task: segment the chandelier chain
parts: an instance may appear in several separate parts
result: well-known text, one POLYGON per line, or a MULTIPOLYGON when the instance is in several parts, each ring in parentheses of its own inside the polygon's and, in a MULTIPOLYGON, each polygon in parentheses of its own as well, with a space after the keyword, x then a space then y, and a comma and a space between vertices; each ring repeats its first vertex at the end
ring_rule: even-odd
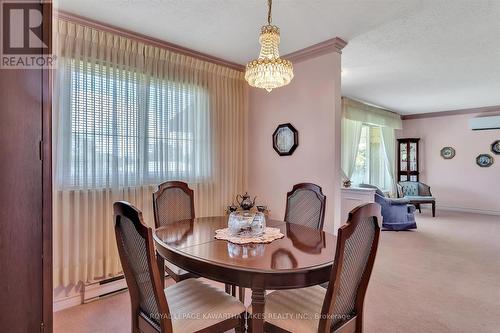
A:
POLYGON ((268 0, 268 24, 271 25, 272 21, 272 0, 268 0))

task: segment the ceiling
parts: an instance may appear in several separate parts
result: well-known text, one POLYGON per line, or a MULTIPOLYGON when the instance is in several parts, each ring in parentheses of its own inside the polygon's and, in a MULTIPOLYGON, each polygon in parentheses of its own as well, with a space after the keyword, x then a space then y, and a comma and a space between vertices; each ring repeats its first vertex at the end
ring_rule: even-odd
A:
MULTIPOLYGON (((500 105, 500 1, 494 0, 273 0, 273 23, 279 26, 282 33, 280 53, 286 54, 337 36, 349 42, 343 53, 342 93, 346 95, 405 114, 411 114, 500 105)), ((58 0, 55 5, 62 10, 170 42, 234 62, 244 64, 259 54, 258 34, 267 17, 267 0, 58 0)))

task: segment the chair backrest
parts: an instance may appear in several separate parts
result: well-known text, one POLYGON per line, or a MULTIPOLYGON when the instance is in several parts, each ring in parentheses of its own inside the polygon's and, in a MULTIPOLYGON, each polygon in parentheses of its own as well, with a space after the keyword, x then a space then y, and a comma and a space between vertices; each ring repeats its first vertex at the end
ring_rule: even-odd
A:
POLYGON ((402 181, 398 183, 401 187, 398 187, 402 193, 398 194, 401 196, 419 196, 419 184, 418 182, 408 181, 402 181))
POLYGON ((336 253, 333 267, 322 310, 319 328, 319 332, 331 332, 332 328, 335 330, 350 320, 355 321, 356 332, 360 332, 362 325, 362 312, 365 295, 375 259, 380 232, 379 221, 382 221, 380 204, 370 203, 358 207, 350 212, 347 223, 338 230, 336 253))
POLYGON ((285 216, 284 221, 291 223, 300 224, 320 230, 322 230, 325 216, 326 196, 323 194, 320 186, 310 183, 301 183, 293 186, 293 189, 287 193, 287 199, 285 216))
POLYGON ((194 207, 193 192, 186 183, 178 181, 169 181, 160 184, 157 191, 153 195, 153 203, 155 226, 157 228, 168 224, 174 222, 187 219, 191 219, 195 217, 194 207))
POLYGON ((130 294, 132 307, 132 322, 135 328, 139 328, 141 320, 140 321, 139 316, 144 319, 154 327, 162 332, 171 332, 172 330, 168 307, 155 257, 152 236, 152 230, 143 223, 142 214, 140 211, 127 202, 120 201, 114 203, 115 227, 115 232, 120 259, 130 294))
POLYGON ((382 196, 375 192, 374 201, 379 204, 383 207, 383 206, 390 205, 391 199, 384 196, 382 196))

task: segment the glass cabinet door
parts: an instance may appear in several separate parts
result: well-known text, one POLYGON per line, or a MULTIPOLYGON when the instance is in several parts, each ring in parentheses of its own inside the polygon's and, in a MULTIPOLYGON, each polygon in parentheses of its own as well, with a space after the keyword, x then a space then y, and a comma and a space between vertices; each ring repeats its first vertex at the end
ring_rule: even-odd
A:
POLYGON ((410 146, 409 158, 410 162, 410 171, 417 171, 417 143, 415 142, 410 142, 409 146, 410 146))
POLYGON ((408 156, 407 151, 407 144, 405 143, 401 143, 400 146, 400 171, 407 171, 407 160, 408 156))

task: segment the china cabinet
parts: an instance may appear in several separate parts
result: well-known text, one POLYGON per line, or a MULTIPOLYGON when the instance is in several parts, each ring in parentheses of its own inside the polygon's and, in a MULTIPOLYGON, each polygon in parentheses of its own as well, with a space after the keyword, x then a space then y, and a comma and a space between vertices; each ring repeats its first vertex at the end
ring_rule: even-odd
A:
POLYGON ((420 138, 402 138, 398 140, 398 181, 419 181, 419 144, 420 138))

